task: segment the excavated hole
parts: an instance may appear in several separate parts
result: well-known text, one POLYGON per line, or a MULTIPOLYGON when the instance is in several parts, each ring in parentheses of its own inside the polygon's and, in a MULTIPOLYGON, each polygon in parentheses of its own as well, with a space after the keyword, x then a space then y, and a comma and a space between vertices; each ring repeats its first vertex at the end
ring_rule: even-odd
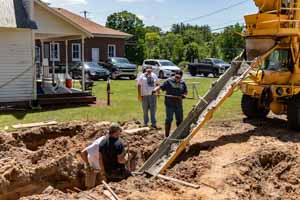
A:
POLYGON ((240 199, 289 199, 295 196, 300 195, 300 173, 299 169, 300 165, 300 160, 296 151, 291 150, 287 149, 283 150, 273 149, 267 149, 260 151, 251 157, 247 160, 242 162, 237 165, 240 171, 240 175, 236 176, 236 174, 228 179, 228 184, 234 186, 238 195, 240 199))
MULTIPOLYGON (((65 124, 49 127, 36 128, 28 131, 12 133, 10 140, 3 140, 0 146, 0 155, 4 157, 0 160, 0 188, 0 200, 14 200, 23 197, 42 193, 47 188, 50 186, 53 188, 66 193, 70 190, 74 191, 74 187, 84 190, 85 188, 84 181, 85 177, 84 172, 84 166, 80 157, 80 151, 96 139, 106 134, 110 124, 82 123, 78 122, 73 124, 65 124)), ((123 140, 130 145, 130 151, 136 152, 138 156, 138 167, 140 167, 144 162, 156 149, 163 137, 162 133, 155 131, 150 131, 133 134, 122 135, 123 140)), ((126 129, 134 129, 140 127, 134 123, 133 125, 129 126, 125 123, 126 129)))
POLYGON ((14 133, 13 136, 16 140, 22 141, 26 146, 26 148, 32 151, 36 151, 41 146, 45 145, 45 143, 49 140, 54 139, 65 136, 72 137, 83 131, 83 127, 79 126, 74 126, 65 128, 53 127, 43 127, 39 129, 35 129, 33 130, 27 131, 21 134, 19 133, 14 133))

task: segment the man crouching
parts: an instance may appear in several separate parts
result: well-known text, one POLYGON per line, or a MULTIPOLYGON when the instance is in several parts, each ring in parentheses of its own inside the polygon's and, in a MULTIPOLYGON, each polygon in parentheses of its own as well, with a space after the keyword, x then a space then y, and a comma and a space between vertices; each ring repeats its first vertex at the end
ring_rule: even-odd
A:
POLYGON ((84 160, 87 166, 86 175, 86 187, 91 188, 98 184, 100 184, 102 180, 109 181, 119 181, 127 178, 131 176, 131 171, 134 171, 136 166, 135 159, 135 155, 132 153, 125 153, 125 148, 123 142, 119 137, 122 132, 122 129, 120 125, 116 123, 112 123, 108 135, 105 136, 98 139, 91 145, 81 152, 82 159, 84 160))

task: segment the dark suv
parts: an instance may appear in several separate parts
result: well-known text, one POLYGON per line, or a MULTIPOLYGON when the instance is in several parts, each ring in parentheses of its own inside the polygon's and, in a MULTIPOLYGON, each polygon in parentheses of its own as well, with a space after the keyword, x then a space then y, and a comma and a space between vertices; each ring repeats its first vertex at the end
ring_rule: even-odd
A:
POLYGON ((131 64, 128 60, 127 58, 119 57, 111 57, 104 63, 100 63, 102 64, 106 67, 105 68, 109 70, 111 74, 112 79, 114 79, 114 80, 120 77, 128 77, 132 80, 136 79, 137 75, 137 67, 135 64, 131 64))
POLYGON ((194 63, 190 64, 188 68, 191 75, 194 76, 198 75, 199 74, 203 74, 206 78, 209 74, 213 74, 214 77, 218 77, 226 71, 230 66, 230 64, 224 62, 223 60, 214 58, 208 58, 203 60, 198 63, 194 63))
POLYGON ((70 70, 70 74, 73 79, 81 79, 82 75, 82 66, 84 66, 85 72, 86 75, 88 79, 93 80, 97 80, 102 79, 106 81, 109 78, 110 72, 101 65, 95 62, 82 62, 75 64, 70 70))

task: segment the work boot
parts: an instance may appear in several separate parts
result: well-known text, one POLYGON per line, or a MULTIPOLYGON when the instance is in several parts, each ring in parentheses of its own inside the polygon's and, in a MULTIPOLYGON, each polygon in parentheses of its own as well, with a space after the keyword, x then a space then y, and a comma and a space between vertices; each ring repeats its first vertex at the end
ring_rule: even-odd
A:
POLYGON ((171 128, 171 124, 167 123, 165 125, 165 137, 168 138, 169 137, 171 128))

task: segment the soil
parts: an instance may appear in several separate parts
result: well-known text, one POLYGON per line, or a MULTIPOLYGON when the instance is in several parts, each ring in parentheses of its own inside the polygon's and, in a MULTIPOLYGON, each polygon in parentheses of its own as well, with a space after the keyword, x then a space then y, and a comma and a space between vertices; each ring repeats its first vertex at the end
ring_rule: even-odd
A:
MULTIPOLYGON (((130 200, 175 200, 187 199, 191 200, 246 199, 268 199, 272 200, 287 199, 300 199, 300 133, 287 130, 286 119, 269 118, 265 120, 256 121, 242 120, 236 120, 212 122, 195 137, 186 151, 174 163, 165 175, 196 184, 201 185, 199 189, 189 188, 176 183, 142 175, 131 177, 120 182, 114 182, 108 183, 121 199, 130 200)), ((110 122, 72 122, 49 127, 45 127, 11 133, 1 133, 0 138, 0 200, 18 199, 25 200, 95 199, 108 199, 103 195, 104 187, 100 185, 90 190, 84 190, 84 171, 82 162, 79 156, 80 151, 97 138, 105 134, 110 122)), ((154 152, 163 138, 163 130, 153 130, 143 132, 123 135, 123 140, 130 144, 130 149, 138 154, 139 166, 154 152)), ((141 125, 138 121, 122 122, 123 129, 135 129, 141 125)))

